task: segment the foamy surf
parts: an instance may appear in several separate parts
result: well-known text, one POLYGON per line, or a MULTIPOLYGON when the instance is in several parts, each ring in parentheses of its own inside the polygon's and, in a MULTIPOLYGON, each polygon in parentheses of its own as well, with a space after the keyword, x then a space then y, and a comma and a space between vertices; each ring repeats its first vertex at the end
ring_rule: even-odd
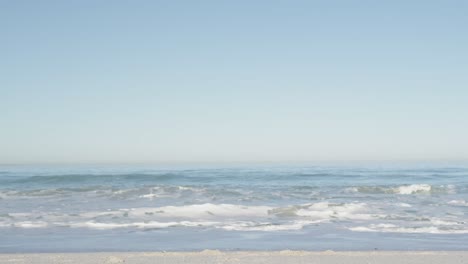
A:
POLYGON ((435 186, 428 184, 407 184, 409 185, 391 186, 365 186, 349 187, 344 190, 344 192, 349 193, 354 193, 377 194, 388 194, 409 195, 434 194, 456 194, 456 187, 453 185, 435 185, 435 186))
POLYGON ((466 199, 468 192, 468 168, 404 169, 346 168, 313 167, 309 168, 227 169, 152 171, 112 170, 104 171, 94 170, 89 174, 79 169, 58 171, 44 169, 36 174, 34 170, 24 171, 6 171, 0 175, 0 238, 0 250, 18 245, 46 245, 50 248, 61 247, 53 241, 82 239, 90 244, 89 238, 111 238, 124 241, 141 249, 148 245, 157 245, 162 248, 173 245, 175 250, 191 249, 195 244, 205 248, 226 245, 228 249, 246 246, 246 249, 272 249, 271 245, 281 237, 294 238, 292 247, 313 249, 319 246, 326 248, 334 241, 348 242, 346 249, 356 249, 356 245, 349 241, 365 241, 364 245, 390 242, 405 248, 431 247, 434 241, 443 241, 447 249, 460 248, 468 233, 468 206, 466 199), (421 239, 414 241, 414 235, 420 235, 421 239))
POLYGON ((439 226, 426 226, 408 227, 404 227, 393 224, 372 224, 368 226, 362 226, 352 227, 348 229, 356 232, 376 232, 391 233, 424 234, 468 234, 468 228, 451 228, 453 229, 442 228, 439 226))
POLYGON ((426 193, 430 192, 432 188, 431 185, 425 184, 413 184, 411 185, 405 186, 401 186, 397 188, 396 188, 395 192, 399 194, 404 194, 406 195, 418 193, 426 193))
POLYGON ((410 206, 406 204, 396 204, 397 208, 402 208, 401 214, 390 213, 380 209, 378 204, 318 202, 309 204, 289 205, 281 207, 263 206, 252 206, 229 204, 199 204, 180 206, 146 207, 102 211, 92 211, 63 214, 56 212, 24 213, 12 213, 0 216, 0 228, 49 228, 53 227, 62 228, 80 228, 100 230, 113 229, 160 229, 180 227, 189 228, 213 228, 231 231, 253 231, 270 232, 277 231, 298 230, 312 226, 320 226, 347 225, 350 231, 367 232, 422 233, 426 232, 433 234, 463 233, 468 224, 460 219, 451 216, 446 218, 413 216, 404 211, 410 206), (417 228, 397 226, 390 224, 372 224, 368 226, 355 226, 349 227, 353 222, 357 225, 363 222, 375 222, 392 220, 411 225, 432 224, 436 227, 429 226, 417 228), (456 226, 457 229, 449 229, 448 226, 456 226), (437 228, 444 225, 442 229, 437 228), (36 222, 35 219, 42 219, 36 222))

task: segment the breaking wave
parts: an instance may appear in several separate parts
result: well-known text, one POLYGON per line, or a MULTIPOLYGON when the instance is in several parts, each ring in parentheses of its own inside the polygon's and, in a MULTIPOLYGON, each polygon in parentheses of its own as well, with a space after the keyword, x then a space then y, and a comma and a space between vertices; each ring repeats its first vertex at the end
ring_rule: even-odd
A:
POLYGON ((448 185, 434 186, 427 184, 412 184, 408 185, 404 185, 392 187, 374 186, 367 186, 351 187, 346 189, 345 192, 350 192, 370 194, 399 194, 403 195, 420 194, 445 193, 455 193, 456 189, 454 185, 448 185))

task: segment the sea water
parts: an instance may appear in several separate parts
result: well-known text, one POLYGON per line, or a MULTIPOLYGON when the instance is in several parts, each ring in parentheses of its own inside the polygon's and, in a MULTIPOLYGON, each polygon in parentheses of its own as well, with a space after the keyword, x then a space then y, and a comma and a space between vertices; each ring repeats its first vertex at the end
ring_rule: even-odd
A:
POLYGON ((468 167, 464 166, 367 166, 289 166, 181 167, 166 168, 147 166, 60 166, 0 166, 0 252, 50 252, 195 250, 210 249, 233 250, 278 250, 282 249, 323 250, 468 250, 468 167))

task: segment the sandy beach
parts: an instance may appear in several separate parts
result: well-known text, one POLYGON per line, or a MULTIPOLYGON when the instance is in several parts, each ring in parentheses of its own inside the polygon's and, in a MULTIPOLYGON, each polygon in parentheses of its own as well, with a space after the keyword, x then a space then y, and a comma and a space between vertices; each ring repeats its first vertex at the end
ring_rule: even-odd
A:
POLYGON ((457 264, 468 263, 468 252, 456 251, 448 251, 400 252, 396 251, 368 252, 364 251, 356 252, 343 252, 325 251, 321 252, 301 251, 239 251, 225 252, 214 250, 207 250, 199 252, 141 252, 125 253, 119 252, 97 253, 52 253, 18 254, 0 254, 0 263, 78 263, 82 264, 93 263, 139 263, 143 264, 154 263, 176 264, 181 263, 267 263, 289 264, 296 263, 316 263, 331 264, 346 263, 350 264, 357 263, 387 264, 394 263, 407 264, 446 263, 457 264))

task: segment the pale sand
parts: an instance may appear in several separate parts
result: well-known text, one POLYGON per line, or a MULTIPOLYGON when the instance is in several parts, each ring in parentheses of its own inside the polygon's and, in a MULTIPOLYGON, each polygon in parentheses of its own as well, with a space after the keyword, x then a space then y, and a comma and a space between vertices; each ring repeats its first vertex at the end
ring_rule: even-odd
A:
POLYGON ((255 263, 290 264, 294 263, 349 264, 403 264, 407 263, 416 264, 437 264, 442 263, 457 264, 461 263, 468 264, 468 251, 460 252, 397 252, 390 251, 354 252, 337 252, 329 251, 321 252, 299 251, 268 251, 256 252, 242 251, 224 252, 212 250, 207 250, 200 252, 149 252, 123 253, 119 252, 105 253, 49 253, 27 254, 0 254, 0 263, 42 263, 46 264, 63 263, 78 263, 82 264, 109 263, 128 263, 143 264, 156 263, 167 264, 190 263, 241 263, 251 264, 255 263))

